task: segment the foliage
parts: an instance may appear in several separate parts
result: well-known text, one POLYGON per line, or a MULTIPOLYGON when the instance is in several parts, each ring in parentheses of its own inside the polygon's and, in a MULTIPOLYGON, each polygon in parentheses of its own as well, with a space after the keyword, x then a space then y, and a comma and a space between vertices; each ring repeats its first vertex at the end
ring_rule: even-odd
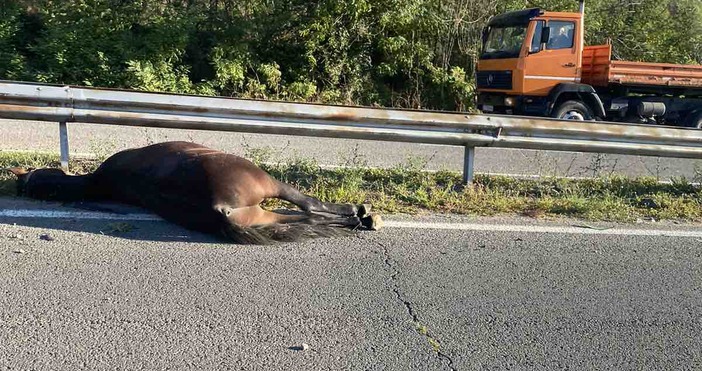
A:
MULTIPOLYGON (((575 0, 320 0, 166 0, 157 2, 138 0, 77 0, 69 2, 46 0, 0 0, 0 79, 20 80, 171 92, 334 103, 455 110, 471 110, 474 93, 474 66, 480 47, 481 30, 489 17, 502 11, 537 6, 547 9, 573 11, 578 6, 575 0)), ((612 37, 616 57, 624 59, 684 63, 702 63, 702 3, 698 0, 588 0, 587 38, 590 43, 601 43, 612 37)))

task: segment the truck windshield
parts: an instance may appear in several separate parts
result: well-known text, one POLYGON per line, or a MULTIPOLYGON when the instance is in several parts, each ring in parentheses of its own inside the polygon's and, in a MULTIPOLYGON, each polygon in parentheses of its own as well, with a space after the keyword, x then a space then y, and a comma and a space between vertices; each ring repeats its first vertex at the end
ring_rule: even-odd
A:
POLYGON ((515 26, 504 26, 490 27, 488 35, 485 42, 481 59, 493 59, 514 58, 518 57, 525 38, 527 25, 517 25, 515 26))

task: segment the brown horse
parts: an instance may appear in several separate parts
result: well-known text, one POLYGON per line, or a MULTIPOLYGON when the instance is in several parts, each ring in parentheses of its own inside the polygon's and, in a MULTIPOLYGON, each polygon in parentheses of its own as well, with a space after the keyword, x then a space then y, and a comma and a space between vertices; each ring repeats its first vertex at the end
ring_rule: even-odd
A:
POLYGON ((289 185, 278 181, 246 159, 189 142, 166 142, 120 152, 107 159, 95 172, 84 175, 68 175, 58 169, 44 169, 28 170, 20 168, 8 169, 18 177, 17 194, 44 200, 71 201, 110 200, 137 205, 153 211, 165 219, 190 229, 210 233, 219 233, 235 242, 263 244, 279 241, 294 241, 309 237, 346 235, 359 228, 377 230, 382 223, 379 215, 369 213, 370 205, 335 204, 324 202, 303 194, 289 185), (266 198, 280 198, 301 207, 302 212, 281 213, 264 210, 259 204, 266 198))

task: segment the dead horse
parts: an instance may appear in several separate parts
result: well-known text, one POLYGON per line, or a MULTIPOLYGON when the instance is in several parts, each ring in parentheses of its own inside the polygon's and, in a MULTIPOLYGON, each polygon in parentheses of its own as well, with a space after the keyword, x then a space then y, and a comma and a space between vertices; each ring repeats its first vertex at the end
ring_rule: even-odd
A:
POLYGON ((277 241, 296 241, 304 238, 346 235, 359 228, 377 229, 383 224, 379 215, 369 213, 370 205, 360 205, 327 203, 306 195, 289 185, 279 181, 246 159, 190 142, 165 142, 141 148, 129 149, 115 154, 103 162, 95 172, 84 175, 68 175, 58 169, 32 169, 14 168, 8 169, 17 176, 17 195, 45 200, 68 201, 88 201, 109 200, 137 205, 153 211, 165 219, 190 229, 210 233, 219 233, 237 243, 267 244, 277 241), (266 198, 279 198, 297 205, 303 212, 281 213, 264 210, 259 204, 266 198))

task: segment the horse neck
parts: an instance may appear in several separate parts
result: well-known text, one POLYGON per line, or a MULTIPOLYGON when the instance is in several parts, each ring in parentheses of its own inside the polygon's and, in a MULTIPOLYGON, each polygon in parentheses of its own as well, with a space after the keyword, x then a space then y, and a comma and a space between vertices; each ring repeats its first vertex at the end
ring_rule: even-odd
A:
POLYGON ((76 201, 90 198, 91 191, 92 175, 68 175, 62 172, 57 172, 45 173, 37 172, 29 177, 25 186, 26 195, 32 198, 47 200, 68 201, 76 201))

